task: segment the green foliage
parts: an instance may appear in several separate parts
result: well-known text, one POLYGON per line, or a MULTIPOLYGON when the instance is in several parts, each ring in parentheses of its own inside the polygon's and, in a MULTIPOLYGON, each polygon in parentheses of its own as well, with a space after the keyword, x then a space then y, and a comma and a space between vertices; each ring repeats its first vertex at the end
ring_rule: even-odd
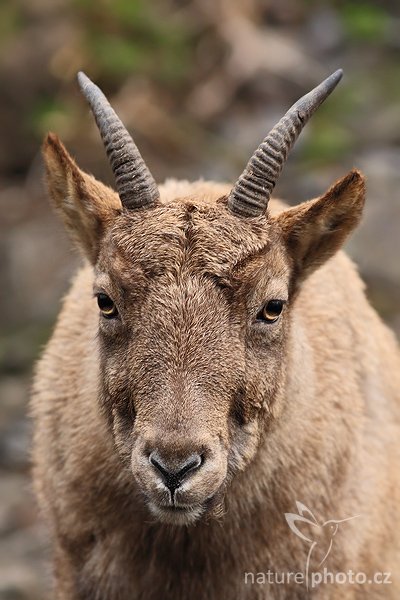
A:
POLYGON ((387 61, 384 68, 377 70, 376 74, 374 74, 374 81, 376 86, 379 87, 381 107, 390 103, 392 103, 398 106, 400 103, 400 64, 397 62, 391 62, 387 61))
POLYGON ((342 85, 338 94, 333 94, 314 116, 308 126, 310 130, 302 151, 300 159, 315 164, 325 165, 343 159, 346 154, 354 151, 354 134, 349 127, 348 118, 356 113, 360 113, 363 109, 364 97, 359 93, 363 88, 355 74, 353 80, 342 85))
POLYGON ((337 124, 329 123, 325 123, 319 126, 314 126, 304 146, 302 153, 302 160, 307 163, 311 160, 314 165, 318 164, 322 165, 329 164, 341 158, 352 150, 352 135, 345 127, 337 124))
POLYGON ((8 39, 14 35, 21 29, 22 25, 22 18, 19 11, 18 7, 14 4, 10 2, 0 2, 0 48, 8 39))
POLYGON ((27 127, 31 130, 41 139, 46 132, 50 130, 57 131, 61 135, 67 130, 74 117, 72 110, 70 105, 66 105, 52 96, 41 96, 36 102, 27 116, 27 127))
POLYGON ((164 18, 158 2, 152 3, 145 0, 99 0, 95 3, 88 0, 74 0, 84 26, 84 50, 92 67, 105 77, 119 80, 130 74, 143 74, 167 83, 178 83, 188 75, 190 63, 191 36, 183 26, 170 18, 164 18))
POLYGON ((361 2, 345 2, 340 11, 344 27, 351 39, 370 42, 378 42, 383 40, 388 29, 389 22, 390 18, 383 8, 376 4, 371 4, 367 2, 359 1, 361 2))

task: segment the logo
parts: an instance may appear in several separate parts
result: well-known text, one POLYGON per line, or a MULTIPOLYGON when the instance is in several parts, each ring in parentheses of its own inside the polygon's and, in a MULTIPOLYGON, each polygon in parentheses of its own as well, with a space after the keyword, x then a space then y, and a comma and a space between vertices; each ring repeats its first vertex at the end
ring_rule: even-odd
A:
POLYGON ((285 513, 285 517, 288 524, 293 533, 310 545, 305 566, 305 578, 307 590, 309 589, 309 572, 310 562, 312 558, 316 558, 318 569, 322 567, 333 549, 335 537, 339 530, 341 524, 356 518, 360 515, 339 519, 330 519, 320 524, 310 509, 306 507, 303 503, 296 501, 296 505, 298 514, 292 513, 285 513))

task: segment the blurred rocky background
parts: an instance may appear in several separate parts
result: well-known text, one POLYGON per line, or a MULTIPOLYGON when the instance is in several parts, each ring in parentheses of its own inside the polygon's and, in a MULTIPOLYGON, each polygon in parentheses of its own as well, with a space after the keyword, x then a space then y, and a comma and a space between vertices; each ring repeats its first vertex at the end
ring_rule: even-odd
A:
POLYGON ((4 0, 0 1, 0 520, 0 600, 43 600, 49 577, 46 561, 46 539, 38 519, 29 481, 30 426, 27 417, 27 400, 33 364, 50 332, 61 300, 78 260, 59 223, 49 208, 42 180, 40 142, 48 129, 57 132, 83 168, 109 183, 113 180, 97 130, 75 83, 76 72, 81 68, 102 87, 134 136, 155 177, 161 181, 167 176, 232 180, 238 176, 257 143, 291 103, 338 67, 344 67, 345 77, 337 90, 308 125, 289 160, 276 193, 292 203, 317 195, 354 165, 368 174, 368 202, 364 222, 348 247, 367 282, 369 296, 385 320, 400 333, 400 8, 398 0, 389 1, 201 0, 4 0))

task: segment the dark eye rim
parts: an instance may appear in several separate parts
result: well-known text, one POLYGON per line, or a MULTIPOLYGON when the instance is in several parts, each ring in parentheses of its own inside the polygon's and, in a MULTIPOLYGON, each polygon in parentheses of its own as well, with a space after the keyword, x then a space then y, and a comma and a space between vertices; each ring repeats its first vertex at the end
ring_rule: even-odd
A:
POLYGON ((97 303, 101 314, 104 318, 108 319, 112 319, 118 317, 118 311, 116 306, 113 300, 105 292, 99 292, 95 294, 97 299, 97 303))
MULTIPOLYGON (((282 299, 277 298, 273 298, 265 302, 257 314, 256 322, 271 325, 277 322, 280 318, 287 301, 282 299), (279 304, 279 310, 273 318, 269 319, 265 317, 264 312, 267 307, 273 303, 279 304)), ((271 306, 270 311, 275 312, 271 306)))

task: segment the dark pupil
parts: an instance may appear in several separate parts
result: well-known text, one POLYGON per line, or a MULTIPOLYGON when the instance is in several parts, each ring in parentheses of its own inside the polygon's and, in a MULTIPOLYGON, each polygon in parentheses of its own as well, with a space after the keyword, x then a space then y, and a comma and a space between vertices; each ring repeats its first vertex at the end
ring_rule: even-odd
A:
POLYGON ((278 300, 272 300, 268 302, 267 307, 267 312, 270 314, 277 316, 281 313, 282 309, 282 302, 278 300))
POLYGON ((112 311, 114 307, 114 304, 112 300, 105 294, 98 294, 97 299, 99 308, 103 311, 112 311))

